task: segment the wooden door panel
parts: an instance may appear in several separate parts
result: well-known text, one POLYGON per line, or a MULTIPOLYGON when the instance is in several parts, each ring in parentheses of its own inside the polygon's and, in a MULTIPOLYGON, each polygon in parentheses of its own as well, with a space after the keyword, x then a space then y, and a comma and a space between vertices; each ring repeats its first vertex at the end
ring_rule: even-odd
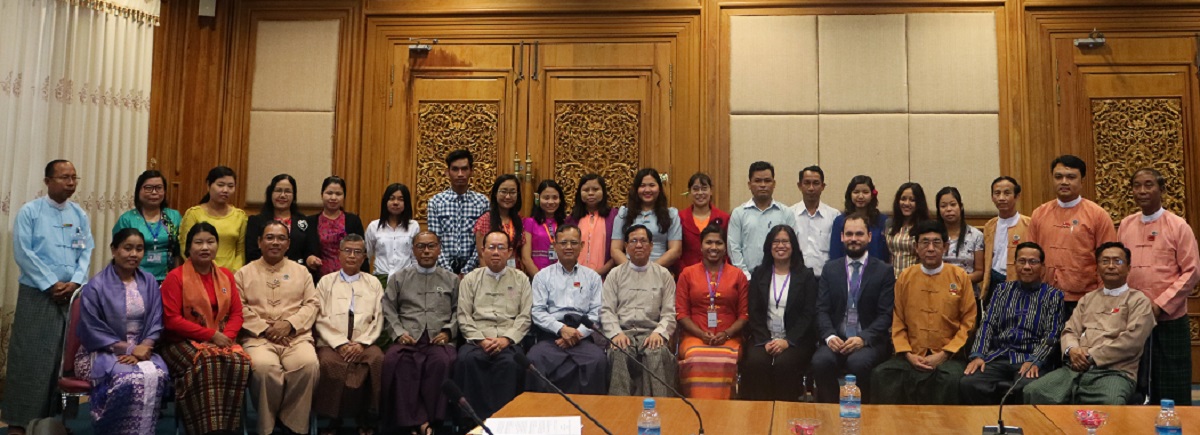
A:
MULTIPOLYGON (((414 217, 425 219, 428 198, 448 188, 444 158, 449 152, 459 149, 470 149, 475 159, 471 190, 489 192, 493 179, 510 169, 504 157, 515 152, 518 118, 518 97, 515 81, 515 47, 508 45, 447 45, 437 45, 429 52, 408 57, 402 77, 405 86, 403 143, 410 152, 400 158, 399 171, 402 179, 413 180, 414 217)), ((410 56, 406 48, 403 55, 410 56)))
MULTIPOLYGON (((1138 211, 1128 188, 1129 177, 1141 167, 1153 167, 1162 172, 1167 182, 1164 192, 1164 207, 1190 220, 1195 231, 1197 224, 1195 216, 1200 216, 1200 202, 1186 200, 1200 195, 1200 187, 1196 174, 1199 169, 1196 138, 1199 126, 1196 120, 1197 94, 1196 37, 1189 35, 1148 37, 1109 35, 1105 47, 1087 50, 1076 49, 1067 38, 1056 40, 1057 75, 1061 91, 1058 116, 1059 141, 1064 151, 1077 154, 1093 168, 1085 182, 1085 193, 1106 209, 1115 221, 1138 211)), ((1200 295, 1194 288, 1187 305, 1191 325, 1192 381, 1200 380, 1200 295)))
POLYGON ((665 173, 670 167, 670 133, 660 127, 669 124, 669 108, 665 104, 667 87, 662 85, 663 70, 667 68, 659 58, 660 47, 653 43, 618 44, 591 43, 587 44, 553 44, 540 46, 536 69, 540 76, 531 86, 528 149, 535 161, 543 162, 536 177, 553 178, 562 184, 567 197, 565 203, 568 207, 573 204, 576 185, 580 177, 590 172, 604 175, 608 185, 610 205, 622 204, 635 172, 641 167, 658 165, 665 173))

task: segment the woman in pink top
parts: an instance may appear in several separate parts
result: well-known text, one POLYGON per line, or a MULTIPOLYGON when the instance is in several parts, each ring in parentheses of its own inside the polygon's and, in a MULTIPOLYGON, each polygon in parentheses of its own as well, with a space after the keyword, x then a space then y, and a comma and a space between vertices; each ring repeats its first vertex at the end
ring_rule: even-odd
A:
POLYGON ((593 270, 603 277, 616 265, 610 254, 611 236, 616 213, 608 203, 608 188, 603 177, 594 173, 583 175, 579 182, 572 211, 566 222, 578 226, 581 230, 581 235, 584 245, 578 263, 593 270))
POLYGON ((565 224, 566 214, 562 204, 563 192, 561 187, 556 181, 548 179, 540 182, 535 192, 533 215, 523 220, 523 236, 524 242, 521 248, 521 256, 524 269, 530 277, 542 269, 557 262, 557 256, 553 249, 554 237, 559 226, 565 224))

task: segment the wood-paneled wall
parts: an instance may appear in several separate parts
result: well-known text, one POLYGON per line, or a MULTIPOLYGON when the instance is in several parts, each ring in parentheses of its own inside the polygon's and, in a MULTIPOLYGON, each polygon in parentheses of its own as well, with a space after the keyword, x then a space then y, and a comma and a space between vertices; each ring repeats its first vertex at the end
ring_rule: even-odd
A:
MULTIPOLYGON (((747 10, 775 13, 783 9, 857 14, 981 10, 996 10, 1004 38, 998 40, 1000 80, 1004 82, 1000 118, 1000 165, 1002 172, 1018 177, 1027 188, 1020 207, 1029 212, 1052 192, 1046 164, 1058 153, 1052 119, 1054 84, 1046 78, 1054 62, 1042 47, 1048 35, 1038 30, 1039 23, 1071 20, 1084 27, 1140 23, 1146 32, 1157 31, 1148 23, 1169 22, 1176 29, 1199 23, 1200 0, 619 0, 600 2, 581 0, 327 0, 219 2, 216 18, 197 17, 197 0, 164 1, 162 23, 156 34, 150 139, 149 166, 163 170, 171 178, 173 202, 181 207, 194 203, 204 192, 204 174, 217 163, 244 169, 244 101, 247 96, 243 86, 247 53, 244 30, 252 16, 245 11, 269 8, 275 18, 292 14, 300 18, 314 10, 347 10, 353 15, 347 23, 357 27, 342 45, 358 51, 341 73, 339 104, 338 153, 335 169, 353 179, 370 144, 361 143, 372 135, 362 117, 363 106, 381 95, 365 95, 371 75, 363 66, 371 64, 366 18, 423 19, 469 22, 483 16, 510 21, 551 16, 587 17, 598 13, 648 17, 699 16, 700 22, 699 58, 677 74, 693 76, 699 85, 691 97, 698 117, 689 123, 696 141, 684 150, 700 157, 697 167, 719 179, 728 178, 728 78, 723 76, 721 51, 728 38, 721 26, 722 11, 747 10)), ((733 202, 724 182, 718 182, 717 197, 724 207, 733 202)), ((261 187, 243 186, 237 197, 240 202, 261 187)))

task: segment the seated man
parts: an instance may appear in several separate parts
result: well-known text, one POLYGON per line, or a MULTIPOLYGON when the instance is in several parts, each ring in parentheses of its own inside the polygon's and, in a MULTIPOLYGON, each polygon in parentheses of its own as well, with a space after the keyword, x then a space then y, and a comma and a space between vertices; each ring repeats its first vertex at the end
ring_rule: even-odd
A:
POLYGON ((271 434, 277 419, 292 433, 308 433, 313 394, 320 372, 311 331, 319 312, 319 299, 309 271, 303 266, 286 258, 289 245, 289 227, 275 220, 266 223, 258 243, 263 256, 235 272, 236 283, 241 290, 244 321, 242 326, 241 343, 251 360, 252 370, 250 388, 258 413, 258 433, 271 434))
POLYGON ((514 352, 522 352, 515 344, 528 334, 531 324, 532 294, 529 279, 522 271, 506 266, 512 251, 509 236, 504 231, 493 231, 486 235, 484 241, 485 267, 476 268, 463 277, 460 285, 457 317, 461 333, 467 342, 459 348, 454 373, 455 381, 461 386, 465 396, 480 418, 488 418, 519 394, 525 369, 515 361, 514 352))
MULTIPOLYGON (((676 358, 666 345, 676 328, 675 290, 676 286, 672 274, 665 268, 649 260, 652 248, 650 231, 643 225, 633 225, 624 234, 627 262, 612 269, 603 283, 601 319, 603 332, 613 345, 635 356, 658 377, 670 383, 670 388, 674 388, 677 366, 676 358)), ((625 396, 667 396, 672 394, 666 387, 645 373, 621 351, 608 351, 610 372, 609 394, 625 396)))
POLYGON ((1129 288, 1126 281, 1130 270, 1131 253, 1121 242, 1106 242, 1096 250, 1096 261, 1103 288, 1084 295, 1063 330, 1062 347, 1067 366, 1053 371, 1024 387, 1025 402, 1029 404, 1093 404, 1124 405, 1135 391, 1138 368, 1145 344, 1155 325, 1152 301, 1139 290, 1129 288))
POLYGON ((354 418, 360 433, 370 433, 378 414, 383 358, 383 352, 373 344, 381 334, 384 322, 382 306, 383 289, 378 279, 360 269, 366 257, 365 240, 359 234, 347 234, 340 243, 339 260, 343 270, 323 276, 317 286, 321 309, 314 328, 317 334, 317 351, 321 372, 316 392, 321 399, 314 402, 314 410, 321 416, 331 418, 331 424, 320 433, 334 435, 340 427, 342 418, 354 418))
POLYGON ((960 382, 959 398, 962 404, 979 405, 999 404, 1006 392, 1011 387, 1018 373, 1022 374, 1011 396, 1020 398, 1022 388, 1034 379, 1047 367, 1047 358, 1056 346, 1063 323, 1063 292, 1042 281, 1044 253, 1040 246, 1032 242, 1023 242, 1017 246, 1015 265, 1018 269, 1018 281, 1008 281, 996 287, 978 332, 968 365, 960 382))
MULTIPOLYGON (((563 225, 558 227, 552 244, 559 262, 543 269, 535 275, 532 285, 533 291, 532 319, 537 328, 538 343, 529 350, 529 358, 533 365, 567 394, 593 394, 602 395, 607 393, 607 363, 604 350, 591 338, 592 330, 581 324, 581 317, 598 323, 600 316, 602 282, 599 274, 577 262, 582 246, 580 229, 573 225, 563 225)), ((527 389, 531 391, 553 392, 552 388, 536 377, 527 377, 527 389)))
POLYGON ((455 314, 458 302, 458 277, 452 271, 436 266, 442 247, 437 235, 427 230, 419 232, 413 239, 412 250, 417 264, 392 273, 384 297, 383 312, 395 341, 385 355, 383 371, 384 381, 382 403, 385 419, 383 427, 385 433, 411 433, 415 427, 418 433, 427 435, 429 427, 437 427, 445 420, 448 401, 440 388, 449 375, 457 355, 453 339, 458 330, 455 314))
POLYGON ((845 219, 841 237, 846 256, 829 260, 824 266, 819 284, 817 322, 821 342, 813 356, 812 369, 819 402, 837 403, 839 395, 838 379, 847 374, 855 374, 865 403, 870 400, 869 389, 871 371, 888 355, 891 345, 889 335, 893 314, 895 276, 892 267, 882 259, 869 256, 867 248, 872 238, 866 223, 867 216, 860 214, 852 214, 845 219))
POLYGON ((873 404, 958 404, 958 384, 966 364, 955 356, 965 344, 975 323, 977 308, 970 276, 958 266, 942 263, 948 246, 948 235, 944 225, 936 221, 926 221, 913 228, 914 245, 921 263, 907 268, 901 273, 895 284, 895 303, 892 326, 892 337, 896 355, 876 368, 872 376, 873 404))

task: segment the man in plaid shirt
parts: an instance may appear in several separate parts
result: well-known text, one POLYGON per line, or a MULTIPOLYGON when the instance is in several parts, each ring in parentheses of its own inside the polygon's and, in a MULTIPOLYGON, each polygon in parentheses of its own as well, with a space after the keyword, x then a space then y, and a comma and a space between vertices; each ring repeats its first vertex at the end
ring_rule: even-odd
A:
POLYGON ((447 167, 446 174, 450 181, 450 188, 435 195, 428 201, 428 229, 440 237, 443 249, 437 261, 437 265, 460 275, 470 272, 477 266, 478 261, 473 229, 475 221, 489 209, 489 201, 486 195, 468 189, 473 170, 473 155, 467 150, 461 149, 449 153, 445 160, 447 167))

